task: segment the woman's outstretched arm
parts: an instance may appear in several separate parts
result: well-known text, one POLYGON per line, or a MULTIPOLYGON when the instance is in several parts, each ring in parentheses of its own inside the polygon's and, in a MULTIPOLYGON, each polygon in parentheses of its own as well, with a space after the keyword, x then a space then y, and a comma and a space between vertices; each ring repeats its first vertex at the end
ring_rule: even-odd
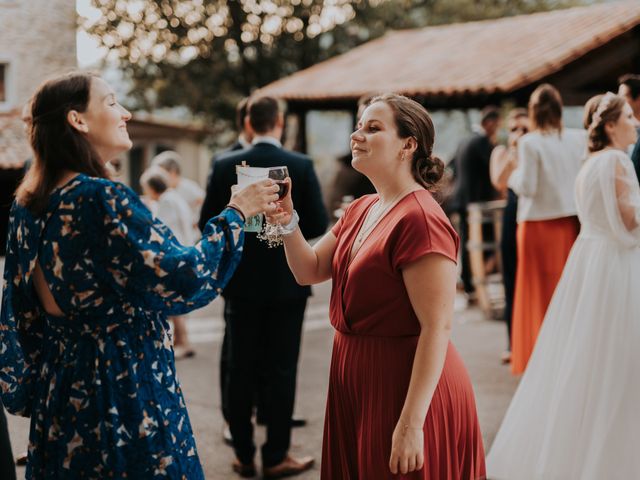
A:
MULTIPOLYGON (((284 237, 284 247, 288 264, 297 282, 301 285, 310 285, 322 282, 331 278, 331 264, 337 240, 333 231, 329 231, 317 242, 312 247, 304 237, 299 227, 296 227, 294 232, 284 237)), ((289 185, 288 193, 279 203, 278 212, 266 218, 268 222, 286 225, 291 222, 294 207, 291 195, 292 185, 291 178, 285 180, 289 185)))

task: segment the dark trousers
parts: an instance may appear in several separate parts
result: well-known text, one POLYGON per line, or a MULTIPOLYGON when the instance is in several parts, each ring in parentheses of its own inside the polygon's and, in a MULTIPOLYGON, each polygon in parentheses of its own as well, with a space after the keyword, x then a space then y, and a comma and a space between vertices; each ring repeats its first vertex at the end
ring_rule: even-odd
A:
MULTIPOLYGON (((225 330, 222 343, 221 350, 219 368, 219 373, 221 397, 221 408, 224 420, 228 425, 229 421, 229 405, 228 382, 228 376, 230 360, 229 357, 229 342, 230 342, 227 323, 227 314, 224 315, 225 323, 225 330)), ((266 381, 263 374, 255 386, 256 391, 254 396, 257 413, 257 418, 259 423, 266 423, 266 409, 262 400, 265 381, 266 381)))
POLYGON ((1 402, 0 405, 0 479, 5 480, 16 480, 16 475, 15 468, 8 430, 7 420, 1 402))
POLYGON ((465 293, 473 293, 475 290, 472 279, 470 264, 469 253, 467 248, 467 244, 469 239, 469 230, 467 218, 467 208, 458 210, 459 216, 459 231, 461 255, 461 277, 465 293))
POLYGON ((262 464, 267 467, 279 464, 286 456, 290 446, 291 422, 295 398, 296 380, 302 325, 307 299, 276 300, 232 299, 226 298, 224 314, 227 326, 229 363, 227 375, 228 417, 236 455, 243 464, 250 464, 253 460, 256 449, 253 439, 252 413, 255 400, 256 386, 264 382, 260 397, 266 414, 267 441, 262 447, 262 464))
POLYGON ((517 221, 517 196, 510 188, 508 191, 507 203, 503 215, 503 220, 501 238, 501 251, 503 267, 503 281, 505 292, 505 308, 504 317, 507 327, 509 351, 511 348, 512 316, 517 262, 517 243, 516 239, 517 221))

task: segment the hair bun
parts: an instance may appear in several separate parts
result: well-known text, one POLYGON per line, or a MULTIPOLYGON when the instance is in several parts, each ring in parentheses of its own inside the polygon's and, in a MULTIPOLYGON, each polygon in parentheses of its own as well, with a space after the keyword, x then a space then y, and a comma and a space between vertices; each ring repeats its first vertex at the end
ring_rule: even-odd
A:
POLYGON ((443 177, 445 167, 443 161, 436 156, 432 154, 427 157, 421 159, 416 163, 417 169, 416 174, 421 179, 424 186, 430 190, 434 189, 443 177))

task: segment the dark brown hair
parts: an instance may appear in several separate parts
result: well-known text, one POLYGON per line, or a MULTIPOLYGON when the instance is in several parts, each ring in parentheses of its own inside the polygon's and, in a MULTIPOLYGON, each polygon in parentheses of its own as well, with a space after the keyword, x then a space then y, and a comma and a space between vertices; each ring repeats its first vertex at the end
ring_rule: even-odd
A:
POLYGON ((34 153, 34 162, 17 190, 16 197, 18 202, 36 214, 41 213, 47 206, 49 197, 65 171, 73 171, 96 177, 108 178, 108 172, 104 164, 88 140, 67 121, 67 113, 72 110, 82 112, 86 111, 89 101, 91 84, 95 74, 74 72, 48 81, 41 85, 34 95, 31 102, 31 123, 29 127, 30 142, 34 153))
POLYGON ((488 105, 483 108, 481 112, 481 123, 483 126, 486 122, 498 120, 500 119, 500 110, 494 105, 488 105))
POLYGON ((607 122, 617 122, 623 112, 626 101, 623 97, 609 93, 607 96, 606 104, 601 105, 605 98, 604 94, 595 96, 588 100, 585 106, 583 121, 584 126, 588 133, 588 147, 590 152, 596 152, 601 150, 608 146, 611 142, 605 130, 605 126, 607 122), (593 117, 598 111, 598 119, 593 117))
POLYGON ((385 94, 372 99, 369 105, 379 102, 387 103, 393 112, 399 138, 414 137, 417 143, 417 148, 412 158, 411 169, 414 179, 425 188, 431 191, 436 190, 438 184, 444 173, 444 163, 432 153, 435 137, 435 130, 433 122, 426 109, 419 103, 402 95, 392 94, 385 94))
POLYGON ((275 98, 267 96, 262 96, 249 101, 247 109, 247 113, 249 118, 249 122, 254 131, 258 134, 263 134, 273 129, 276 125, 279 113, 280 112, 278 103, 275 98))
POLYGON ((618 81, 620 85, 626 85, 629 89, 632 100, 636 100, 640 94, 640 75, 634 74, 626 74, 621 76, 618 81))
POLYGON ((558 90, 550 84, 542 84, 535 89, 530 98, 528 106, 529 116, 532 130, 548 131, 555 130, 562 131, 562 111, 563 105, 561 96, 558 90))

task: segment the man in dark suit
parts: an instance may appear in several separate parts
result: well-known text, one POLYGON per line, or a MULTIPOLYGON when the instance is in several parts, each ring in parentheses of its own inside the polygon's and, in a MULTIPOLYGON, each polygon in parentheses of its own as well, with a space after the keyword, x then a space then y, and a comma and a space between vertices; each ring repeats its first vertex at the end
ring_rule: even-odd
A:
MULTIPOLYGON (((252 412, 256 387, 264 376, 263 402, 266 410, 267 441, 262 447, 263 471, 266 477, 274 478, 299 473, 310 468, 313 463, 313 458, 295 459, 288 455, 291 432, 291 418, 295 397, 296 376, 303 316, 310 290, 297 284, 288 267, 283 249, 270 247, 257 239, 256 233, 246 233, 242 261, 222 295, 225 300, 224 314, 228 330, 229 366, 227 383, 229 421, 236 458, 232 469, 243 476, 255 475, 252 412)), ((252 148, 229 153, 219 158, 215 163, 208 188, 210 210, 202 212, 201 222, 222 211, 229 200, 231 186, 237 182, 236 167, 244 162, 251 167, 286 166, 293 183, 292 196, 300 217, 300 227, 306 238, 322 236, 329 224, 313 162, 307 156, 284 150, 279 142, 285 122, 276 100, 270 97, 261 97, 249 102, 247 121, 255 135, 252 148)))
POLYGON ((481 131, 475 133, 460 144, 453 160, 456 178, 453 196, 453 209, 460 214, 460 233, 461 243, 462 279, 465 291, 473 300, 474 287, 472 282, 467 244, 468 238, 467 209, 468 204, 474 202, 485 202, 495 199, 498 195, 491 182, 489 166, 491 154, 496 142, 496 135, 500 126, 500 113, 496 107, 489 106, 482 109, 481 124, 481 131))
MULTIPOLYGON (((627 74, 619 78, 619 89, 618 93, 626 99, 633 111, 635 118, 640 121, 640 75, 627 74)), ((640 129, 638 129, 639 139, 632 149, 630 155, 637 175, 640 180, 640 129)))

